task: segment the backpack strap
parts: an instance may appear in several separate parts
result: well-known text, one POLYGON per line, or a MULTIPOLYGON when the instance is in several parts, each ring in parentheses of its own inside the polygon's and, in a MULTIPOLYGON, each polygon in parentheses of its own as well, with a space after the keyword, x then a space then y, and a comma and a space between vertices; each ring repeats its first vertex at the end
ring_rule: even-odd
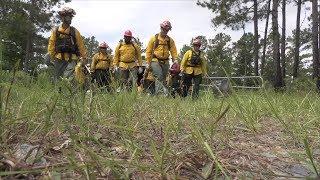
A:
MULTIPOLYGON (((155 36, 154 49, 156 49, 159 45, 159 38, 158 40, 159 36, 159 34, 158 32, 155 36)), ((171 47, 171 39, 167 34, 165 38, 166 39, 167 38, 170 40, 168 41, 167 41, 166 45, 167 45, 170 51, 171 47)))
MULTIPOLYGON (((196 54, 199 58, 202 52, 199 50, 199 54, 196 54)), ((192 49, 191 48, 192 54, 193 56, 193 53, 197 53, 192 49)))
POLYGON ((171 46, 171 37, 167 35, 167 36, 169 40, 167 45, 170 52, 171 46))
MULTIPOLYGON (((75 30, 76 29, 72 26, 70 26, 70 30, 69 33, 61 32, 59 30, 59 25, 55 30, 56 37, 57 39, 60 35, 61 34, 68 36, 71 36, 72 43, 75 47, 76 51, 76 55, 78 56, 80 55, 76 39, 75 30)), ((70 57, 71 59, 71 54, 70 57)), ((64 60, 64 57, 63 58, 64 60)))
POLYGON ((201 57, 200 57, 202 52, 200 51, 199 50, 199 54, 195 54, 197 53, 192 49, 191 48, 191 60, 188 65, 190 67, 194 67, 199 65, 197 64, 193 64, 193 60, 192 57, 195 55, 197 59, 199 59, 200 62, 198 63, 201 63, 201 57))
POLYGON ((76 40, 75 29, 73 26, 70 26, 70 33, 69 34, 72 38, 74 44, 76 44, 76 40))
POLYGON ((72 44, 73 43, 75 47, 75 51, 77 56, 80 56, 79 48, 77 44, 76 38, 76 34, 74 33, 76 33, 76 29, 72 26, 70 26, 70 30, 69 34, 71 37, 72 42, 73 40, 72 44))
POLYGON ((156 34, 155 36, 154 49, 156 49, 158 47, 159 43, 159 38, 158 40, 159 34, 156 34))
POLYGON ((138 60, 138 52, 137 48, 134 43, 131 43, 134 49, 135 49, 135 53, 138 60))

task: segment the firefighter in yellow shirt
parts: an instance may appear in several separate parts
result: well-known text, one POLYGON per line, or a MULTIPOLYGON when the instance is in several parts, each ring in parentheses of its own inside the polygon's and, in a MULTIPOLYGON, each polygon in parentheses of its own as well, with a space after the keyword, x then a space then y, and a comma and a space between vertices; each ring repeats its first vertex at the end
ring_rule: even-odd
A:
POLYGON ((168 95, 168 89, 166 85, 166 78, 168 74, 169 68, 169 58, 171 54, 172 61, 173 63, 177 63, 178 65, 177 56, 177 51, 175 43, 172 38, 167 35, 168 33, 172 28, 171 23, 168 21, 164 21, 164 22, 160 24, 160 33, 157 34, 151 37, 146 50, 146 54, 147 68, 151 67, 152 71, 153 74, 156 80, 155 82, 156 94, 158 94, 162 92, 166 95, 168 95))
POLYGON ((119 69, 121 80, 121 86, 126 89, 131 90, 133 85, 134 86, 136 87, 137 76, 138 72, 142 72, 143 70, 141 66, 142 64, 141 50, 138 44, 132 41, 133 36, 132 35, 132 31, 128 30, 124 32, 124 41, 125 42, 121 41, 120 42, 116 48, 114 57, 113 62, 114 71, 118 71, 119 69))
POLYGON ((93 76, 93 80, 97 83, 99 87, 106 87, 108 92, 109 90, 110 92, 110 79, 111 81, 109 69, 111 67, 112 59, 112 55, 107 53, 108 45, 104 42, 102 42, 99 46, 99 52, 94 55, 92 59, 91 67, 90 69, 93 76))
POLYGON ((85 64, 86 56, 86 50, 84 45, 83 40, 79 32, 76 28, 72 27, 71 24, 72 19, 76 13, 72 8, 65 7, 58 12, 60 18, 63 23, 58 27, 53 29, 50 36, 49 41, 48 48, 48 52, 53 60, 54 67, 55 81, 56 82, 62 77, 70 79, 74 79, 74 72, 76 64, 79 62, 82 64, 85 64))
POLYGON ((183 83, 183 88, 182 97, 186 97, 189 89, 192 84, 192 80, 194 84, 192 92, 192 98, 196 98, 199 96, 199 92, 200 86, 202 79, 202 75, 203 75, 207 76, 206 61, 204 56, 204 52, 200 51, 201 44, 201 40, 197 38, 195 38, 192 43, 193 44, 193 48, 185 53, 180 67, 181 73, 183 73, 182 79, 183 83))

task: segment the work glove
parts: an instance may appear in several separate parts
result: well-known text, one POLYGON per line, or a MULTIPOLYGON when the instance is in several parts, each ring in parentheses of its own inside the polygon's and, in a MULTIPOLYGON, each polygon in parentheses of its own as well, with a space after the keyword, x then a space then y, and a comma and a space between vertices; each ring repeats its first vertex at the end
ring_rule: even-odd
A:
POLYGON ((144 84, 145 78, 142 78, 140 81, 141 84, 144 84))
POLYGON ((146 69, 149 69, 150 68, 150 64, 148 62, 146 65, 146 69))
POLYGON ((182 73, 181 71, 179 74, 180 77, 183 77, 184 75, 183 71, 182 73))
POLYGON ((80 60, 80 65, 83 67, 87 62, 86 58, 82 57, 80 57, 79 62, 80 60))
POLYGON ((117 72, 119 70, 118 66, 114 66, 113 71, 113 73, 117 72))
POLYGON ((138 68, 138 72, 140 75, 143 71, 143 68, 141 67, 138 68))

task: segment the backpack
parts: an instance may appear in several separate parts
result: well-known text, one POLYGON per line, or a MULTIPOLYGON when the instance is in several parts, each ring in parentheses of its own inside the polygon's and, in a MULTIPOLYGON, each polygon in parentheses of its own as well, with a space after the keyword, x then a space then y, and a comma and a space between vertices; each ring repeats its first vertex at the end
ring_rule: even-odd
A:
POLYGON ((201 56, 200 58, 201 54, 201 51, 199 51, 199 54, 196 54, 193 49, 192 51, 191 49, 192 53, 190 61, 190 65, 188 66, 197 66, 201 65, 201 56))
POLYGON ((57 52, 58 53, 63 53, 76 54, 78 57, 80 54, 79 49, 77 44, 76 41, 75 28, 71 26, 70 25, 70 29, 69 34, 61 32, 58 31, 59 27, 56 28, 55 31, 56 38, 55 49, 57 52), (61 34, 67 36, 63 38, 60 37, 60 36, 61 34))

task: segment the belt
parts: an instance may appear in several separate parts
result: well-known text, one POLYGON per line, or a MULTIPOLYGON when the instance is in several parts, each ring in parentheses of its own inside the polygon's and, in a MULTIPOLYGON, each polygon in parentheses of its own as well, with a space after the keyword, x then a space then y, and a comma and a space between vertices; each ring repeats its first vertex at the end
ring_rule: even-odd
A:
POLYGON ((166 61, 170 59, 168 58, 158 58, 154 53, 153 56, 155 58, 159 61, 166 61))
POLYGON ((124 62, 126 61, 121 61, 119 62, 127 63, 131 63, 135 62, 135 60, 134 61, 124 62))
POLYGON ((197 65, 187 64, 187 67, 201 67, 201 64, 197 65))

